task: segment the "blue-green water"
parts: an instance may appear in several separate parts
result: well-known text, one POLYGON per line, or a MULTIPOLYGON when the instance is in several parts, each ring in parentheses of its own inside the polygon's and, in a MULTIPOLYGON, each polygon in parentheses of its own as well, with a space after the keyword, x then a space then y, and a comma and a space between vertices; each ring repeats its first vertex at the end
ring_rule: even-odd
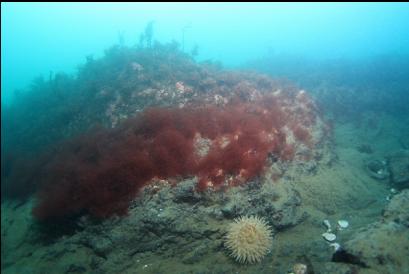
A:
POLYGON ((7 103, 12 97, 13 90, 26 87, 35 76, 42 75, 48 76, 50 71, 56 72, 63 71, 73 73, 78 65, 89 55, 100 56, 107 47, 118 42, 121 34, 125 45, 133 45, 138 42, 140 33, 149 21, 154 20, 155 33, 153 38, 163 42, 174 40, 184 44, 184 50, 190 52, 196 44, 199 48, 197 60, 211 59, 220 61, 226 66, 237 66, 271 52, 275 54, 328 59, 345 58, 359 59, 383 54, 408 54, 409 48, 408 28, 409 24, 409 7, 407 3, 358 3, 354 4, 342 3, 228 3, 210 4, 203 3, 151 4, 114 3, 94 4, 49 4, 45 3, 33 4, 2 3, 1 16, 2 30, 1 34, 2 98, 3 103, 7 103))

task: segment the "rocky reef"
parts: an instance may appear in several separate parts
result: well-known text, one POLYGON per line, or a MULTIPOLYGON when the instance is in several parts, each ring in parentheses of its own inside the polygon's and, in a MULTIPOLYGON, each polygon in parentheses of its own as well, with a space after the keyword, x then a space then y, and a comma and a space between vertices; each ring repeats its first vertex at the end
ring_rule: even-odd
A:
MULTIPOLYGON (((205 65, 198 64, 172 46, 158 46, 151 48, 113 48, 100 60, 89 59, 76 78, 60 85, 61 76, 53 78, 43 84, 44 93, 57 89, 59 95, 70 98, 59 102, 60 108, 72 108, 72 100, 80 100, 79 105, 91 102, 85 107, 65 117, 69 120, 60 125, 60 136, 67 132, 74 137, 49 143, 48 150, 37 160, 24 166, 16 159, 20 155, 13 144, 14 138, 6 139, 9 170, 5 176, 6 194, 17 195, 28 190, 37 193, 38 203, 34 209, 34 216, 41 220, 75 217, 90 214, 100 218, 126 214, 130 204, 138 195, 143 187, 156 180, 170 180, 175 185, 182 179, 192 177, 199 178, 195 189, 202 191, 211 188, 217 190, 243 184, 269 171, 272 181, 282 176, 290 163, 306 163, 318 161, 323 157, 323 148, 328 145, 330 130, 314 102, 305 91, 281 84, 265 76, 250 73, 226 72, 209 68, 205 65), (71 86, 76 86, 81 93, 70 93, 71 86), (106 127, 91 128, 97 122, 102 122, 106 127), (92 129, 79 132, 84 127, 92 129), (87 123, 80 117, 87 117, 87 123)), ((27 145, 36 147, 38 139, 50 137, 41 131, 56 118, 53 110, 49 110, 48 117, 40 122, 35 120, 29 129, 39 137, 34 140, 25 135, 27 145)), ((30 109, 21 108, 21 116, 32 115, 30 109)), ((15 132, 20 125, 17 120, 13 125, 15 132)))
MULTIPOLYGON (((62 273, 126 273, 136 267, 142 271, 162 273, 165 266, 154 264, 151 260, 158 255, 165 261, 176 256, 188 270, 197 273, 204 258, 222 264, 224 271, 236 271, 235 262, 227 255, 224 239, 228 225, 236 218, 247 215, 261 216, 275 234, 298 225, 309 216, 302 207, 301 194, 294 188, 296 176, 314 174, 321 165, 329 165, 334 158, 331 143, 331 127, 325 120, 319 108, 307 92, 285 82, 274 80, 266 76, 248 72, 225 71, 213 64, 196 62, 173 45, 157 45, 147 48, 112 47, 101 60, 90 58, 75 77, 56 75, 45 81, 37 81, 30 91, 21 96, 20 103, 6 110, 16 114, 16 121, 6 125, 10 133, 4 141, 7 148, 2 157, 7 160, 2 169, 2 194, 11 210, 24 210, 24 239, 31 244, 14 258, 7 256, 2 262, 2 268, 10 271, 23 270, 19 264, 40 265, 32 273, 47 272, 47 261, 62 273), (32 124, 24 123, 31 116, 32 124)), ((5 216, 4 222, 11 228, 14 221, 10 214, 5 216)), ((9 235, 10 231, 5 228, 1 235, 9 235)), ((6 249, 14 248, 9 240, 6 249)))

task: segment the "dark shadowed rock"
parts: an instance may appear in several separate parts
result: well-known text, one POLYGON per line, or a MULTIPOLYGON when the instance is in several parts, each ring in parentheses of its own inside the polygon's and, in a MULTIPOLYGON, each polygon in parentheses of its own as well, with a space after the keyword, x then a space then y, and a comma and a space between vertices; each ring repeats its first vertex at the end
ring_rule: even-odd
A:
POLYGON ((409 152, 407 151, 400 151, 396 153, 395 153, 388 157, 390 170, 391 174, 391 181, 394 185, 395 186, 400 189, 407 188, 409 187, 409 152))
POLYGON ((409 191, 408 189, 393 197, 391 201, 385 209, 383 216, 380 220, 361 229, 357 233, 353 235, 351 239, 345 243, 343 250, 335 254, 333 260, 338 262, 342 262, 359 266, 367 267, 384 273, 405 273, 409 267, 409 261, 407 260, 409 248, 409 244, 407 240, 409 236, 409 191))

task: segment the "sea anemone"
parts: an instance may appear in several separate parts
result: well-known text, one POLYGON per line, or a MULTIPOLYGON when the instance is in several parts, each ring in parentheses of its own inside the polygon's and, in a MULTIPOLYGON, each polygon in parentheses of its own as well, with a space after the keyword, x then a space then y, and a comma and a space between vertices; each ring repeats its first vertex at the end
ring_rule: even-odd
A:
POLYGON ((232 257, 237 261, 241 263, 253 263, 260 262, 269 250, 272 243, 271 229, 267 224, 264 218, 256 216, 241 216, 243 217, 236 218, 229 228, 225 241, 225 245, 229 250, 232 257))

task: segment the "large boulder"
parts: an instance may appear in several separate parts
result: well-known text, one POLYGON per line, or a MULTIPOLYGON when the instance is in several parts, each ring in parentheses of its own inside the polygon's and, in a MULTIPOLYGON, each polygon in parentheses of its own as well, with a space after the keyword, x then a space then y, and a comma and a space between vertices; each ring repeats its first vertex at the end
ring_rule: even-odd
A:
POLYGON ((342 249, 334 254, 334 260, 356 265, 365 269, 369 269, 383 274, 391 273, 406 273, 409 268, 409 244, 407 240, 409 237, 409 190, 405 190, 394 196, 385 209, 382 218, 378 221, 365 227, 360 230, 347 241, 342 249))

